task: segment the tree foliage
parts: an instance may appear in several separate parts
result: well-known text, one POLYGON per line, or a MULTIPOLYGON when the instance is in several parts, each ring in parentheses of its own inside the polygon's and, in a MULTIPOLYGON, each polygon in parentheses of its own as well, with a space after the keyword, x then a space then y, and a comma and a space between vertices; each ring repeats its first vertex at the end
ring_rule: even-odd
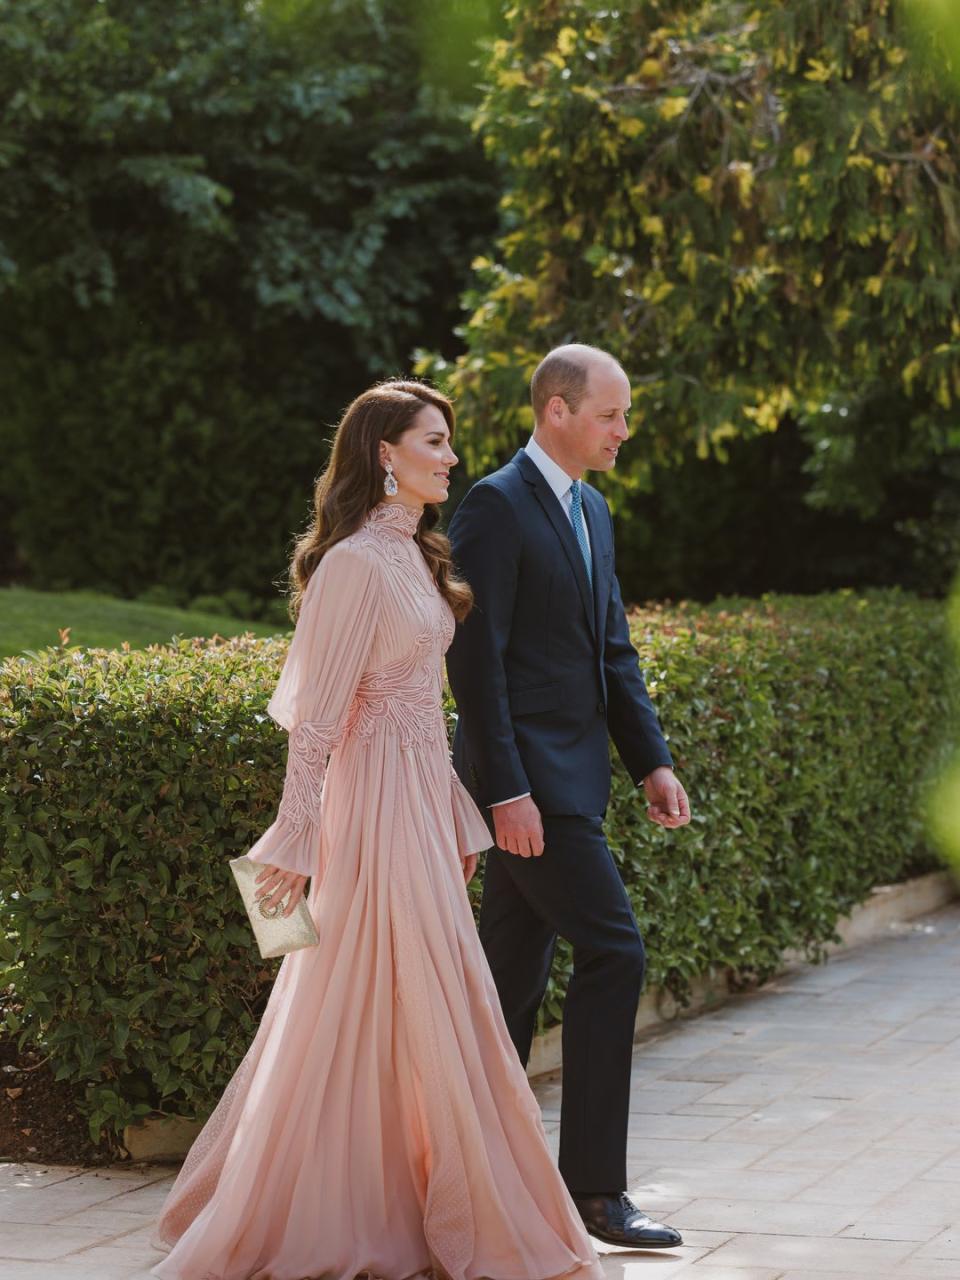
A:
POLYGON ((284 565, 286 539, 305 514, 311 480, 324 461, 326 426, 369 379, 407 369, 410 349, 425 338, 448 349, 457 293, 470 258, 487 239, 496 200, 489 171, 460 108, 422 82, 419 55, 401 3, 210 0, 9 0, 0 3, 0 345, 0 443, 5 461, 0 490, 21 567, 34 581, 90 585, 132 594, 144 583, 166 582, 183 597, 231 586, 262 593, 284 565))
POLYGON ((610 479, 614 499, 648 482, 650 465, 676 462, 688 451, 724 458, 732 440, 774 432, 783 421, 798 421, 811 445, 818 501, 870 515, 904 474, 924 474, 960 455, 960 255, 957 152, 960 111, 908 47, 890 0, 795 0, 790 5, 627 0, 614 8, 594 0, 553 0, 511 10, 509 37, 495 42, 478 126, 489 149, 508 164, 502 235, 495 257, 478 259, 464 332, 469 351, 454 365, 426 358, 420 365, 448 378, 460 394, 475 463, 508 453, 531 424, 526 388, 531 371, 548 346, 568 340, 588 341, 615 351, 633 378, 640 441, 610 479))

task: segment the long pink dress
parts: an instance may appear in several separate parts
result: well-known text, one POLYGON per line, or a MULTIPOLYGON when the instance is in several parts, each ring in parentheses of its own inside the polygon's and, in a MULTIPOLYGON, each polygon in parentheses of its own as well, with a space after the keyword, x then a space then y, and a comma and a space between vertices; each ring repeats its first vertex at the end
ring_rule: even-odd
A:
POLYGON ((470 908, 459 859, 491 845, 488 828, 450 765, 441 705, 441 663, 455 624, 414 539, 419 514, 401 505, 380 503, 358 531, 329 550, 308 583, 285 665, 267 710, 290 733, 287 774, 278 817, 250 852, 253 859, 312 875, 309 903, 321 941, 284 958, 256 1037, 186 1159, 162 1210, 153 1244, 170 1252, 152 1270, 166 1280, 400 1280, 424 1276, 453 1280, 600 1279, 597 1258, 548 1150, 539 1110, 507 1032, 470 908))

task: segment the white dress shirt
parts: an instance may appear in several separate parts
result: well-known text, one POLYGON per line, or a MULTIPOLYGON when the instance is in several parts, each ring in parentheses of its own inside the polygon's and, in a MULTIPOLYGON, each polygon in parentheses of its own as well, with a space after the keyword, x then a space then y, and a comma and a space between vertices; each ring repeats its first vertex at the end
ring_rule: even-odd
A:
MULTIPOLYGON (((572 526, 572 479, 554 459, 531 437, 523 450, 540 471, 558 500, 572 526)), ((491 808, 509 803, 532 794, 528 792, 493 804, 491 808)), ((591 549, 586 517, 584 513, 583 525, 588 551, 591 549)))
MULTIPOLYGON (((555 460, 531 437, 524 450, 541 472, 560 503, 568 519, 572 522, 572 479, 555 460)), ((583 524, 588 550, 590 550, 590 541, 585 512, 583 524)))

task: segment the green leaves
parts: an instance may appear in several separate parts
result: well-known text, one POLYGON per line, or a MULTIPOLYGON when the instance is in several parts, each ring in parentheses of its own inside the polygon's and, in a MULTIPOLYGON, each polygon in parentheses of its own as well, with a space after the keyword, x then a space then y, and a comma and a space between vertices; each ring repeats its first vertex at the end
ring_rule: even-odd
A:
MULTIPOLYGON (((794 947, 817 959, 842 916, 877 884, 893 882, 938 865, 924 830, 925 799, 949 739, 958 684, 948 665, 941 608, 895 592, 857 595, 847 592, 821 597, 768 597, 762 602, 734 600, 710 609, 688 605, 635 611, 632 630, 681 775, 692 799, 693 820, 689 827, 667 835, 646 821, 642 799, 617 762, 607 833, 647 943, 649 982, 664 985, 683 1004, 700 975, 723 972, 734 986, 754 983, 778 969, 783 950, 794 947)), ((559 1021, 573 957, 557 954, 543 1025, 559 1021)))
POLYGON ((185 1051, 191 1040, 191 1031, 187 1030, 174 1036, 170 1041, 169 1048, 171 1058, 176 1059, 180 1057, 185 1051))
POLYGON ((465 354, 453 365, 424 356, 420 368, 446 380, 456 392, 468 457, 475 470, 510 455, 530 426, 526 387, 531 369, 550 346, 576 338, 614 351, 633 380, 636 439, 605 488, 629 519, 631 493, 649 481, 652 466, 677 463, 691 452, 724 458, 730 442, 800 422, 811 447, 815 491, 827 505, 872 511, 910 475, 925 476, 958 452, 953 438, 960 395, 960 255, 957 251, 959 107, 907 50, 897 10, 885 0, 863 0, 854 14, 823 1, 689 4, 632 0, 611 10, 584 0, 565 0, 549 6, 514 6, 507 37, 494 43, 477 125, 489 152, 504 164, 503 230, 494 259, 481 261, 466 297, 465 354))
POLYGON ((327 427, 363 385, 406 367, 415 342, 448 348, 469 263, 495 223, 496 186, 462 110, 421 85, 420 53, 401 6, 301 3, 295 16, 232 0, 140 6, 114 0, 18 0, 0 12, 0 97, 8 105, 0 122, 0 398, 6 406, 0 425, 0 554, 45 584, 93 586, 131 597, 163 583, 179 601, 232 588, 259 600, 271 595, 327 448, 327 427))
MULTIPOLYGON (((51 1054, 59 1078, 87 1083, 90 1130, 117 1129, 151 1109, 199 1116, 210 1111, 251 1040, 278 965, 258 956, 226 863, 255 840, 274 816, 282 785, 284 739, 263 712, 286 651, 286 641, 239 638, 129 651, 50 649, 0 665, 0 777, 17 777, 28 746, 32 752, 27 785, 0 788, 0 973, 16 992, 23 1016, 8 1014, 7 1027, 51 1054), (65 737, 72 743, 69 769, 62 766, 65 737)), ((635 789, 617 764, 607 832, 647 942, 650 977, 683 1001, 699 975, 723 971, 742 984, 772 972, 786 946, 818 954, 843 913, 874 886, 935 865, 922 829, 924 786, 936 765, 955 683, 948 678, 941 609, 898 592, 726 601, 723 607, 651 607, 633 614, 633 634, 694 811, 690 827, 668 834, 650 825, 635 789)), ((543 1016, 547 1025, 559 1019, 573 957, 561 944, 543 1016)), ((478 905, 480 877, 469 892, 478 905)))

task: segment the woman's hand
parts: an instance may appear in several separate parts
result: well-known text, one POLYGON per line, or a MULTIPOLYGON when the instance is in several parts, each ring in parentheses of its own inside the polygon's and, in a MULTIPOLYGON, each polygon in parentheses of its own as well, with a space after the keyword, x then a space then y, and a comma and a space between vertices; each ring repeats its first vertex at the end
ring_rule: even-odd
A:
POLYGON ((469 884, 473 877, 476 871, 478 860, 478 854, 470 854, 462 859, 462 865, 465 884, 469 884))
POLYGON ((270 864, 265 864, 261 872, 256 876, 255 883, 263 887, 256 892, 257 901, 269 911, 279 904, 289 892, 290 898, 282 914, 283 919, 288 917, 293 911, 303 895, 308 877, 292 872, 283 870, 270 864))

